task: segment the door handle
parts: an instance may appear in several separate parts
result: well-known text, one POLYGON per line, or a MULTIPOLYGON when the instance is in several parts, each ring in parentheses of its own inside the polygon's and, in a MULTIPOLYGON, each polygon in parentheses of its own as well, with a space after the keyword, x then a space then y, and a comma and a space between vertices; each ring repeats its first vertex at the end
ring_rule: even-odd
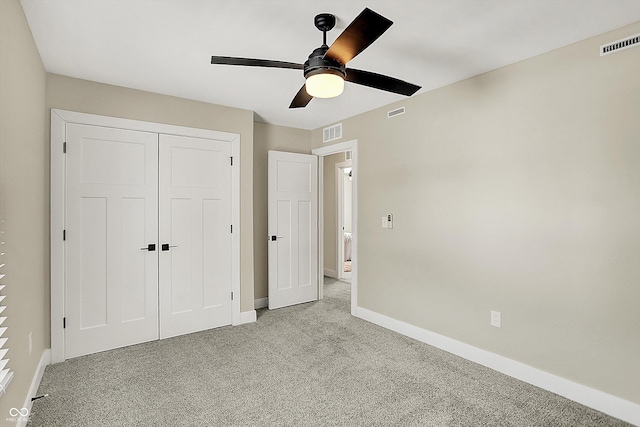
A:
POLYGON ((161 246, 161 250, 163 251, 167 251, 171 248, 176 248, 179 246, 175 245, 171 245, 167 243, 168 244, 162 244, 161 246))
POLYGON ((268 236, 268 240, 271 241, 275 241, 280 238, 282 238, 285 236, 281 236, 271 235, 272 236, 268 236))
POLYGON ((156 250, 156 245, 154 244, 148 244, 147 247, 140 248, 141 251, 146 250, 151 252, 156 250))

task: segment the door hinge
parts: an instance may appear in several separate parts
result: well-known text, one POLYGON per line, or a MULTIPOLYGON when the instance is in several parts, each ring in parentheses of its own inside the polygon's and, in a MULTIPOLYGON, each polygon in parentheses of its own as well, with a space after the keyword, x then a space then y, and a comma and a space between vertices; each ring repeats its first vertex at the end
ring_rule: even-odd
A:
POLYGON ((63 241, 66 241, 66 230, 63 230, 63 241))
POLYGON ((67 328, 66 327, 66 317, 63 317, 63 329, 67 328))
POLYGON ((233 165, 233 157, 234 156, 230 157, 230 163, 232 167, 233 165))
POLYGON ((63 153, 66 153, 67 149, 67 143, 65 142, 63 142, 63 153))
POLYGON ((234 294, 235 293, 231 292, 231 300, 235 299, 234 298, 234 294))
POLYGON ((233 225, 231 225, 230 228, 230 232, 233 233, 233 225))

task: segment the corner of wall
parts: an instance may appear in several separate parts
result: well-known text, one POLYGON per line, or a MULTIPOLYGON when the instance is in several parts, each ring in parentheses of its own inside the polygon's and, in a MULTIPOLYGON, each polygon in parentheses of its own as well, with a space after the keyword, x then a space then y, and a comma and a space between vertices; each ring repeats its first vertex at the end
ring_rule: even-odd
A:
POLYGON ((8 417, 10 408, 21 408, 28 395, 34 374, 39 370, 39 355, 46 350, 49 340, 48 298, 49 293, 48 232, 48 148, 46 126, 46 74, 19 0, 0 1, 0 27, 3 33, 0 42, 0 91, 0 181, 0 195, 5 213, 5 241, 7 284, 5 289, 8 318, 3 326, 9 326, 3 337, 9 338, 9 367, 14 373, 14 378, 0 401, 0 421, 8 417))

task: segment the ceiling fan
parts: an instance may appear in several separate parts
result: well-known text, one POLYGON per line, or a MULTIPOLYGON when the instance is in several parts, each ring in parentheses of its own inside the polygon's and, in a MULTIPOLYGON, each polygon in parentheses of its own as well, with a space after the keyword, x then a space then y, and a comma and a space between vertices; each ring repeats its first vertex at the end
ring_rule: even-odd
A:
POLYGON ((305 107, 313 97, 324 98, 336 97, 342 93, 345 81, 403 95, 410 96, 417 92, 421 87, 395 78, 371 72, 344 67, 346 64, 375 41, 391 26, 393 22, 366 7, 338 37, 330 47, 326 45, 326 33, 335 26, 336 17, 327 13, 317 15, 314 20, 316 28, 323 32, 323 44, 312 52, 304 64, 273 60, 216 56, 211 56, 211 64, 253 66, 303 70, 306 81, 291 103, 289 108, 298 108, 305 107))

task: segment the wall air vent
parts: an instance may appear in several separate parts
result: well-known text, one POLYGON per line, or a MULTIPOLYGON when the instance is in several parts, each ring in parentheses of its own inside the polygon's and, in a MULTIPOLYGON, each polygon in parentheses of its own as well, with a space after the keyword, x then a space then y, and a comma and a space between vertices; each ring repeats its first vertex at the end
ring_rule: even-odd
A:
POLYGON ((401 107, 387 112, 387 117, 390 118, 400 115, 405 113, 405 107, 401 107))
POLYGON ((637 35, 630 36, 623 39, 619 40, 600 46, 600 56, 602 56, 632 47, 640 45, 640 34, 635 34, 637 35))
POLYGON ((323 143, 324 143, 342 138, 342 123, 339 123, 339 124, 329 127, 323 129, 323 143))

